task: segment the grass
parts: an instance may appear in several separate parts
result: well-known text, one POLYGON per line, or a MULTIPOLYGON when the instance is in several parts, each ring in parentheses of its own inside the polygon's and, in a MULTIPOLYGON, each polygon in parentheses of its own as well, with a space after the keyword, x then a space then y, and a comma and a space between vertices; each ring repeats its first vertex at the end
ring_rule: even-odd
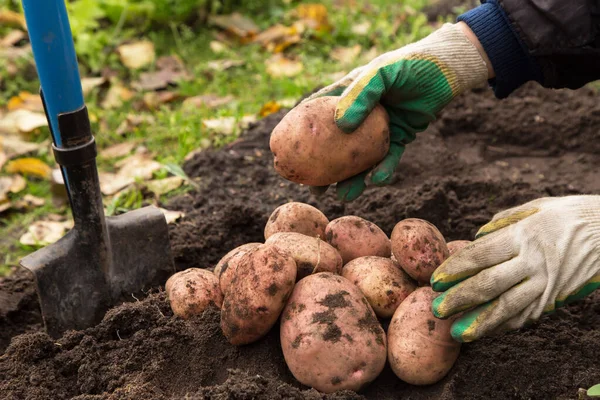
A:
MULTIPOLYGON (((328 8, 329 20, 334 30, 317 38, 307 39, 286 51, 287 55, 301 61, 304 66, 303 73, 291 78, 274 78, 267 73, 265 61, 272 54, 257 45, 234 45, 217 54, 210 47, 216 29, 207 26, 192 28, 182 24, 170 24, 141 35, 155 43, 157 56, 175 54, 183 60, 193 79, 180 85, 177 91, 186 95, 214 94, 221 96, 231 95, 236 99, 218 110, 203 108, 183 110, 179 104, 163 106, 151 113, 156 123, 133 128, 123 136, 116 133, 117 128, 132 111, 132 104, 141 98, 142 92, 118 109, 104 110, 99 103, 99 91, 94 92, 86 99, 98 145, 102 148, 125 141, 136 140, 145 145, 159 162, 181 165, 186 155, 192 151, 207 146, 221 146, 235 139, 239 133, 225 135, 205 130, 202 120, 223 117, 241 118, 245 115, 257 115, 263 105, 271 101, 295 101, 315 88, 333 82, 332 74, 350 70, 369 61, 360 57, 345 65, 331 60, 330 53, 336 47, 361 45, 364 53, 373 48, 373 54, 395 49, 425 36, 434 29, 419 11, 427 4, 427 0, 411 0, 391 5, 386 0, 356 1, 353 6, 334 6, 334 0, 322 2, 328 8), (207 63, 219 59, 244 60, 243 66, 222 71, 211 71, 207 63), (371 26, 367 35, 354 34, 352 29, 355 25, 370 21, 371 26), (368 5, 370 12, 362 8, 368 5)), ((26 213, 1 214, 0 219, 0 254, 6 254, 0 261, 0 275, 6 274, 20 258, 34 249, 19 244, 18 239, 30 223, 50 213, 65 213, 69 210, 52 207, 49 183, 28 178, 27 192, 47 199, 47 205, 26 213)), ((19 74, 7 79, 6 66, 0 65, 1 88, 0 95, 0 109, 5 106, 9 99, 21 91, 37 92, 38 84, 30 62, 19 63, 19 74)), ((289 24, 288 12, 298 4, 284 1, 268 7, 257 7, 255 2, 250 2, 252 20, 263 30, 277 23, 289 24)), ((139 191, 133 190, 115 199, 107 199, 106 204, 112 213, 140 207, 144 200, 139 191)), ((128 71, 121 65, 115 52, 102 55, 102 63, 117 72, 120 79, 126 84, 136 79, 140 73, 128 71)), ((118 41, 119 29, 109 23, 103 32, 118 41)), ((99 169, 105 171, 113 170, 113 161, 99 160, 99 169)), ((42 141, 50 136, 46 128, 33 140, 42 141)), ((51 154, 37 155, 52 165, 51 154)), ((166 170, 157 174, 166 177, 166 170)), ((189 189, 183 188, 169 196, 189 189)))

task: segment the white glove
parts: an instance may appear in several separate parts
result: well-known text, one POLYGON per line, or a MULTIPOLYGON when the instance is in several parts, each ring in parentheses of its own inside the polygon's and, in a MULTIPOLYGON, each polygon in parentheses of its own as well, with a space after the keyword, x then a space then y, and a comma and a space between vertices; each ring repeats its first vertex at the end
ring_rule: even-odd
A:
POLYGON ((471 308, 452 325, 452 336, 458 341, 469 342, 491 333, 497 333, 522 327, 525 323, 536 320, 545 312, 550 312, 568 302, 582 298, 600 287, 600 196, 568 196, 555 198, 542 198, 495 215, 491 222, 481 228, 477 235, 478 239, 445 261, 434 273, 431 279, 433 289, 437 291, 447 291, 435 299, 432 306, 434 314, 439 318, 446 318, 471 308))

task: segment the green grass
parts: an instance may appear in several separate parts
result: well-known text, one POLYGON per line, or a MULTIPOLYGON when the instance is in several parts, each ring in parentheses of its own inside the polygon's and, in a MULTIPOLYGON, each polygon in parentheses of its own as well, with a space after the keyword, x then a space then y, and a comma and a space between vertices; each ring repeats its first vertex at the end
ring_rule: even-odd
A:
MULTIPOLYGON (((334 47, 361 44, 364 53, 373 47, 380 53, 398 48, 425 36, 434 29, 418 11, 427 4, 427 0, 415 0, 392 4, 384 0, 369 0, 371 12, 361 11, 361 7, 340 9, 333 7, 333 0, 322 2, 328 7, 330 23, 335 27, 333 32, 309 39, 287 50, 284 54, 302 61, 305 71, 292 78, 272 78, 266 71, 265 61, 272 55, 257 45, 233 45, 221 54, 214 54, 209 45, 214 38, 215 28, 204 26, 192 28, 182 24, 174 24, 151 30, 142 35, 129 27, 125 30, 116 29, 115 24, 105 26, 101 34, 111 36, 113 44, 126 37, 143 36, 154 42, 158 55, 178 55, 184 62, 193 79, 180 85, 177 90, 186 95, 214 94, 221 96, 233 95, 235 100, 217 110, 202 108, 184 111, 178 103, 165 106, 151 113, 156 123, 135 128, 122 137, 115 132, 128 113, 137 113, 131 106, 142 97, 142 92, 118 109, 106 111, 100 107, 98 90, 86 98, 99 148, 130 140, 137 140, 148 148, 159 162, 181 165, 185 156, 190 152, 207 145, 221 146, 235 139, 239 132, 229 136, 207 131, 201 122, 207 118, 232 117, 240 118, 245 115, 256 115, 266 102, 287 99, 296 100, 315 88, 332 82, 330 75, 342 70, 347 72, 368 60, 359 58, 352 63, 342 66, 331 60, 330 55, 334 47), (207 63, 220 59, 239 59, 245 62, 243 66, 223 71, 210 71, 207 63), (372 24, 368 35, 357 35, 352 32, 353 26, 366 20, 372 24), (402 21, 396 31, 397 20, 402 21)), ((51 212, 68 212, 48 205, 26 213, 2 214, 0 222, 0 254, 6 254, 0 261, 0 276, 32 249, 19 245, 18 238, 32 222, 51 212)), ((300 2, 271 2, 271 7, 257 6, 258 2, 249 2, 251 12, 247 14, 263 29, 276 23, 291 24, 286 14, 300 2)), ((19 74, 3 81, 0 93, 0 108, 12 97, 22 91, 36 92, 38 87, 31 65, 24 61, 19 63, 19 74)), ((120 212, 141 206, 144 202, 141 192, 135 189, 114 199, 107 199, 106 204, 111 212, 120 212)), ((124 70, 114 52, 109 52, 101 56, 102 66, 107 66, 117 71, 120 79, 128 84, 140 74, 124 70)), ((50 205, 49 183, 30 180, 27 192, 47 199, 50 205)), ((99 169, 103 171, 113 170, 113 161, 99 160, 99 169)), ((45 140, 50 133, 44 128, 36 140, 45 140)), ((50 154, 41 154, 43 160, 53 164, 50 154)), ((0 76, 6 78, 6 67, 0 65, 0 76)), ((190 189, 185 187, 168 195, 172 196, 190 189)), ((81 64, 88 65, 84 57, 80 55, 81 64)), ((167 176, 167 171, 160 171, 157 176, 167 176)))

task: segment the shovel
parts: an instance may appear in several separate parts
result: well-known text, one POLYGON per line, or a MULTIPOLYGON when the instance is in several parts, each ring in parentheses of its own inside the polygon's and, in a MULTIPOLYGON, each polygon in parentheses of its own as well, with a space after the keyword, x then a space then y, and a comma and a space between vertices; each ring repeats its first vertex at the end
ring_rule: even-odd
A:
POLYGON ((21 265, 33 273, 45 327, 50 336, 57 337, 67 330, 85 328, 98 324, 110 307, 164 282, 174 271, 166 220, 162 212, 154 207, 146 207, 113 217, 105 217, 96 162, 96 146, 83 96, 74 45, 64 0, 23 0, 24 12, 41 87, 40 92, 53 140, 54 158, 61 168, 74 220, 74 228, 58 241, 33 253, 21 260, 21 265))

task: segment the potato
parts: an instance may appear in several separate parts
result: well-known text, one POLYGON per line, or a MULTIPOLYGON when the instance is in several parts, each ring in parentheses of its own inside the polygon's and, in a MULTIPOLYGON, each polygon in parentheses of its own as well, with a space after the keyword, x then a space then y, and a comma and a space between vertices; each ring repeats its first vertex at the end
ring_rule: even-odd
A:
POLYGON ((239 262, 236 273, 231 282, 226 292, 221 313, 221 328, 224 334, 231 344, 236 345, 248 344, 259 339, 267 333, 277 321, 294 287, 296 276, 296 265, 291 255, 275 246, 270 244, 263 244, 247 252, 239 262))
POLYGON ((388 344, 388 359, 395 374, 404 381, 413 385, 428 385, 438 382, 447 374, 454 364, 460 353, 461 344, 453 339, 450 334, 451 326, 455 319, 441 320, 434 317, 431 310, 432 302, 438 295, 429 287, 422 287, 417 289, 402 302, 394 314, 387 332, 388 344))
POLYGON ((449 254, 450 256, 459 251, 466 246, 472 242, 468 240, 455 240, 457 241, 452 241, 447 243, 448 251, 449 249, 449 254))
POLYGON ((359 289, 346 279, 334 274, 325 272, 308 276, 297 283, 282 315, 281 321, 280 338, 284 357, 289 369, 298 381, 319 391, 327 393, 345 389, 358 391, 376 378, 381 372, 386 362, 386 336, 373 310, 359 289))
POLYGON ((189 269, 175 273, 166 282, 165 289, 172 310, 174 314, 184 319, 188 319, 195 315, 199 315, 210 306, 221 308, 223 300, 223 296, 219 286, 219 280, 212 272, 204 269, 194 268, 189 269))
POLYGON ((351 134, 345 133, 338 128, 334 120, 335 110, 339 97, 325 96, 310 101, 300 105, 289 112, 273 130, 270 140, 270 148, 274 157, 274 168, 285 179, 302 184, 316 186, 323 186, 345 180, 374 166, 384 158, 390 148, 389 118, 385 110, 381 105, 377 105, 360 127, 351 134))
POLYGON ((265 227, 264 234, 266 240, 275 233, 284 232, 297 232, 308 236, 324 238, 325 233, 325 229, 329 221, 325 215, 318 209, 310 205, 297 202, 290 202, 275 209, 271 215, 265 227))
POLYGON ((331 272, 336 274, 340 274, 342 270, 342 259, 337 250, 326 242, 318 238, 311 237, 298 233, 289 232, 285 233, 276 233, 269 238, 266 243, 274 245, 290 253, 296 262, 297 270, 296 280, 299 280, 307 276, 317 272, 331 272))
POLYGON ((410 218, 399 222, 394 228, 391 237, 392 252, 395 257, 403 269, 414 279, 423 284, 428 284, 432 274, 439 265, 450 255, 444 237, 436 227, 427 221, 415 218, 410 218))
POLYGON ((416 289, 416 285, 401 268, 400 266, 389 258, 370 256, 355 259, 351 261, 343 267, 342 276, 354 283, 363 293, 378 316, 382 318, 391 318, 396 309, 405 298, 416 289))
POLYGON ((384 232, 377 226, 371 222, 356 216, 346 216, 334 220, 329 223, 326 228, 325 238, 333 247, 337 249, 342 257, 344 264, 356 258, 367 256, 391 257, 391 245, 390 240, 384 232))
POLYGON ((218 262, 214 269, 214 274, 219 278, 220 288, 222 293, 225 293, 230 284, 240 260, 247 252, 261 245, 261 243, 253 243, 255 242, 242 245, 230 251, 218 262))

